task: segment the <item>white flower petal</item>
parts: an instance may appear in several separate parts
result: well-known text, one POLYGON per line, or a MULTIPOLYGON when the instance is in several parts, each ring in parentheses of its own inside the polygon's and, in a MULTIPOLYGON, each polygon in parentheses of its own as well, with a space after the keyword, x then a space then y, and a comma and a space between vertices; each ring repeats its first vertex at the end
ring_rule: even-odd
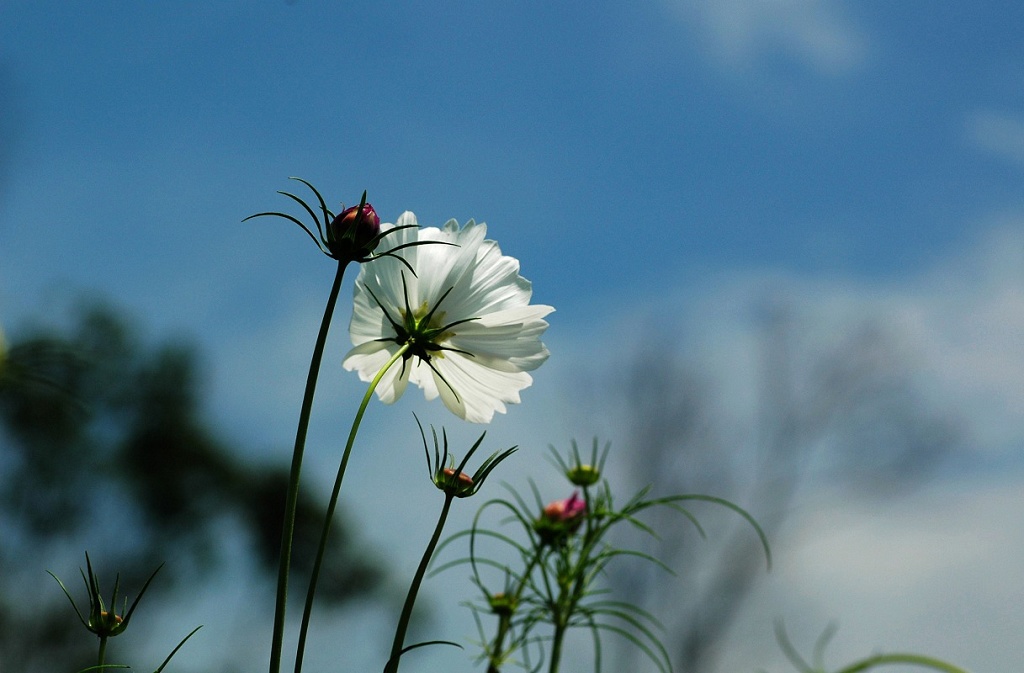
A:
POLYGON ((472 353, 477 362, 502 371, 529 371, 537 368, 547 359, 549 352, 539 338, 549 325, 542 317, 553 311, 553 307, 538 305, 522 307, 485 315, 460 327, 456 336, 452 338, 450 344, 452 348, 472 353))
POLYGON ((378 384, 376 392, 380 400, 385 403, 390 404, 396 401, 403 395, 408 385, 410 378, 410 361, 399 361, 392 365, 392 367, 387 371, 378 384))
MULTIPOLYGON (((354 347, 345 358, 344 368, 358 371, 361 379, 369 381, 408 338, 412 349, 381 378, 377 393, 386 403, 398 399, 410 381, 421 388, 428 400, 439 397, 452 412, 471 422, 489 423, 495 412, 505 413, 506 404, 520 402, 519 392, 533 383, 528 372, 540 366, 550 354, 540 339, 548 324, 543 318, 553 310, 550 306, 530 305, 532 285, 519 274, 519 261, 503 254, 495 242, 486 239, 486 224, 471 221, 461 228, 453 219, 442 228, 405 229, 385 238, 387 249, 415 241, 432 241, 436 243, 409 247, 396 252, 416 270, 415 275, 398 259, 383 257, 363 265, 355 286, 354 309, 349 331, 354 347)), ((400 216, 397 226, 417 222, 410 211, 400 216)))
POLYGON ((448 354, 443 358, 433 359, 435 368, 443 380, 435 380, 439 392, 447 407, 462 418, 471 422, 484 423, 490 422, 495 412, 506 413, 505 403, 520 403, 519 391, 532 384, 532 377, 524 372, 504 372, 480 364, 460 354, 448 354))
MULTIPOLYGON (((362 382, 370 382, 398 350, 398 345, 393 342, 372 341, 358 345, 349 351, 343 361, 343 368, 349 371, 356 370, 362 382)), ((409 379, 408 365, 403 371, 403 363, 400 361, 393 364, 381 379, 376 388, 377 395, 385 403, 389 404, 399 399, 406 389, 409 379)))
POLYGON ((418 359, 413 359, 413 369, 410 380, 424 391, 425 398, 430 401, 438 397, 439 392, 435 383, 435 377, 430 365, 418 359))

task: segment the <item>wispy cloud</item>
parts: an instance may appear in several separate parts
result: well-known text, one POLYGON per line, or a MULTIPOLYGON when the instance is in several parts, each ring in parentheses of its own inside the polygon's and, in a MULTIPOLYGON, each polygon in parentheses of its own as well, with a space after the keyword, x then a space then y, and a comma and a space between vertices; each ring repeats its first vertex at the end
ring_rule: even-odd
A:
POLYGON ((864 64, 869 54, 868 40, 861 29, 843 13, 840 4, 795 0, 750 1, 746 0, 717 0, 713 2, 698 0, 666 0, 669 9, 684 21, 693 26, 699 38, 713 57, 730 67, 744 69, 753 66, 766 57, 781 54, 825 76, 841 75, 856 69, 864 64))
POLYGON ((786 272, 750 271, 723 277, 697 295, 688 295, 677 300, 690 306, 684 320, 697 327, 692 348, 720 382, 733 406, 754 404, 750 391, 757 388, 756 357, 761 330, 755 313, 768 297, 781 302, 804 329, 800 333, 803 346, 812 350, 839 344, 853 330, 868 325, 881 330, 900 362, 905 364, 925 402, 937 410, 948 409, 963 420, 971 440, 964 450, 978 459, 1002 459, 1017 455, 1024 440, 1024 350, 1020 346, 1020 335, 1024 333, 1024 214, 1000 216, 977 226, 986 233, 973 243, 952 251, 941 262, 900 279, 873 280, 799 275, 786 272))
POLYGON ((978 110, 967 119, 967 134, 969 143, 977 149, 1012 162, 1024 165, 1024 116, 989 110, 978 110))
POLYGON ((997 479, 938 481, 903 499, 879 501, 852 501, 847 497, 816 493, 813 506, 795 510, 785 539, 773 540, 777 566, 758 591, 726 647, 719 670, 791 670, 773 640, 771 622, 782 617, 801 652, 809 653, 816 637, 834 620, 840 629, 825 654, 830 669, 876 652, 913 651, 941 657, 972 671, 1015 670, 1021 657, 1015 636, 1024 625, 1016 598, 1024 588, 1024 573, 1018 560, 1024 551, 1024 535, 1019 507, 1022 478, 1020 472, 997 479))

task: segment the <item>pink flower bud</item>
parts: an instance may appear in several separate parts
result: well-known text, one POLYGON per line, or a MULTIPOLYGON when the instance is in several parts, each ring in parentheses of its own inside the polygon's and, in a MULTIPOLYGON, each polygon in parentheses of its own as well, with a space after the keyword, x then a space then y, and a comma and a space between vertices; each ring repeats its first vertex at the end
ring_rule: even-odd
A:
POLYGON ((570 498, 554 501, 547 505, 543 510, 544 516, 553 521, 560 522, 570 522, 581 517, 584 513, 586 508, 586 504, 584 500, 580 498, 577 492, 574 492, 570 498))
POLYGON ((580 527, 586 512, 586 501, 580 497, 575 491, 572 496, 566 499, 551 502, 544 508, 541 515, 533 524, 534 531, 540 536, 542 542, 549 544, 562 543, 580 527))

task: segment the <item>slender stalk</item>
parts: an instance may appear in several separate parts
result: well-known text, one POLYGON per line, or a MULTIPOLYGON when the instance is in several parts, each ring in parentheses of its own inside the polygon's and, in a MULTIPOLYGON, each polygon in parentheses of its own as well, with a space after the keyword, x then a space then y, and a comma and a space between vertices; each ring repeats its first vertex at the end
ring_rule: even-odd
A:
POLYGON ((579 601, 585 582, 584 577, 585 569, 581 560, 580 564, 575 568, 573 573, 569 573, 567 567, 565 576, 558 576, 559 596, 556 602, 557 612, 553 619, 554 631, 552 642, 551 660, 549 669, 549 673, 557 673, 559 669, 563 643, 570 619, 579 601))
POLYGON ((438 543, 450 509, 455 496, 446 494, 444 504, 432 537, 425 550, 410 586, 409 591, 398 622, 389 660, 385 668, 385 673, 397 673, 407 631, 416 597, 431 558, 438 543))
POLYGON ((269 673, 280 673, 287 596, 301 468, 312 405, 324 349, 347 262, 339 262, 311 359, 308 375, 297 428, 287 493, 283 526, 271 656, 269 673))
POLYGON ((499 665, 503 664, 501 648, 503 647, 504 639, 511 625, 512 613, 504 613, 499 616, 498 630, 492 647, 489 655, 487 673, 500 673, 499 665))
POLYGON ((101 635, 99 638, 99 647, 97 663, 97 667, 103 667, 105 663, 105 652, 107 644, 108 637, 105 635, 101 635))
POLYGON ((589 563, 590 553, 600 536, 600 530, 592 526, 592 509, 588 491, 584 487, 584 496, 586 504, 586 527, 575 567, 571 567, 570 559, 572 555, 566 555, 565 560, 566 567, 564 576, 558 576, 559 596, 556 603, 558 614, 554 615, 554 630, 549 673, 558 673, 564 638, 571 618, 584 594, 587 582, 586 574, 589 563))
POLYGON ((411 348, 411 342, 400 347, 379 371, 371 382, 360 404, 351 427, 330 500, 325 514, 324 523, 307 593, 299 634, 294 671, 300 673, 302 664, 310 617, 328 538, 338 500, 343 479, 358 430, 367 407, 377 386, 384 375, 411 348))
POLYGON ((560 623, 555 625, 555 630, 553 638, 549 673, 558 673, 564 638, 567 629, 565 625, 560 623))
MULTIPOLYGON (((512 612, 500 615, 498 628, 491 651, 487 673, 499 673, 499 666, 502 661, 502 650, 505 638, 511 626, 512 612)), ((529 577, 541 557, 544 547, 538 546, 520 579, 517 587, 510 600, 511 606, 517 606, 529 577)))

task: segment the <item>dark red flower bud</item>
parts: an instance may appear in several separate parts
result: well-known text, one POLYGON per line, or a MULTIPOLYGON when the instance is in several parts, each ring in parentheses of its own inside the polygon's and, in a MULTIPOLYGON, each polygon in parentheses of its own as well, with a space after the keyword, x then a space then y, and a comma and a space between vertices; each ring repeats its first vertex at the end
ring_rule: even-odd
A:
POLYGON ((369 256, 375 248, 380 230, 380 219, 371 204, 365 203, 362 207, 354 206, 344 210, 330 223, 327 234, 328 249, 333 257, 337 259, 357 260, 369 256))

